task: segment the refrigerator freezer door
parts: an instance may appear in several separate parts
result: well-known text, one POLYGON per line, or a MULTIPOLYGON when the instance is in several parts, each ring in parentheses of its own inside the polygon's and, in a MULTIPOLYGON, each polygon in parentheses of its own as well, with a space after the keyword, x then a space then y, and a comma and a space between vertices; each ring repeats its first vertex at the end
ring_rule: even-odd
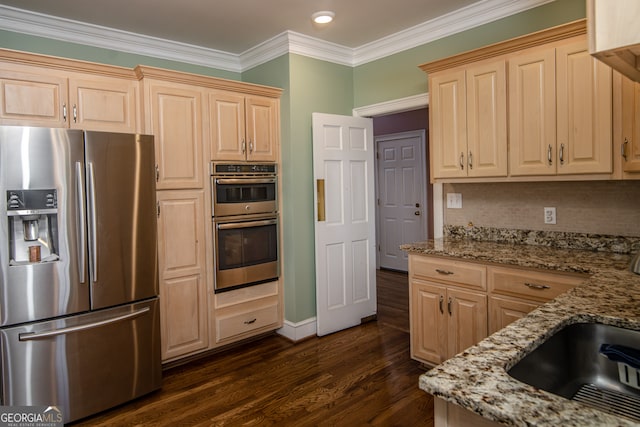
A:
POLYGON ((96 309, 114 306, 158 295, 157 243, 156 236, 155 162, 153 136, 95 132, 85 132, 85 138, 88 233, 91 294, 91 308, 96 309))
POLYGON ((160 338, 158 300, 154 298, 143 302, 52 321, 7 328, 0 330, 0 338, 2 351, 3 405, 57 406, 62 412, 65 423, 91 415, 155 390, 161 386, 160 338))
POLYGON ((0 126, 0 296, 0 326, 9 325, 87 311, 89 307, 89 291, 88 282, 82 283, 80 278, 85 268, 84 263, 86 248, 82 240, 84 197, 83 190, 84 170, 83 131, 12 126, 0 126), (55 222, 58 228, 49 230, 57 235, 58 246, 55 250, 57 258, 42 259, 38 262, 14 262, 21 257, 26 259, 27 245, 41 246, 43 255, 47 248, 44 241, 28 241, 27 235, 13 237, 15 246, 12 255, 10 230, 21 232, 20 221, 29 217, 29 211, 20 212, 19 206, 23 200, 18 202, 11 213, 18 216, 8 216, 9 194, 43 191, 57 194, 57 205, 47 224, 40 219, 40 231, 55 222))

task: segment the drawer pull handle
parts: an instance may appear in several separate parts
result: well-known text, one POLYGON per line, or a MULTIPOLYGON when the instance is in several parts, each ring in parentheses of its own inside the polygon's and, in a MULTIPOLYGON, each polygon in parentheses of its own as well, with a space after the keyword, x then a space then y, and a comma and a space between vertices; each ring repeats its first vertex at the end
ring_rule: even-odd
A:
POLYGON ((452 299, 450 296, 448 299, 448 312, 451 317, 452 314, 452 299))
POLYGON ((444 298, 443 295, 440 295, 439 300, 439 308, 442 315, 444 313, 443 306, 443 302, 444 298))
POLYGON ((525 282, 524 285, 532 289, 542 290, 549 289, 551 288, 549 287, 551 286, 532 283, 525 282))
POLYGON ((253 320, 244 321, 244 324, 248 324, 247 325, 255 323, 258 320, 255 318, 251 319, 253 320))
POLYGON ((437 269, 435 269, 436 272, 443 275, 451 275, 455 273, 447 270, 437 269))

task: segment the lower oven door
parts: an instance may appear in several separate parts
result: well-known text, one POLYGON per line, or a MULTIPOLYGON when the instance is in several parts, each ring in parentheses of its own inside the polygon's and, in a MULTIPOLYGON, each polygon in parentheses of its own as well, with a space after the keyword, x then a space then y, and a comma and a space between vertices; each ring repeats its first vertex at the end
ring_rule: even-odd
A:
POLYGON ((277 215, 268 215, 264 216, 249 216, 218 218, 214 218, 215 270, 215 291, 218 292, 244 286, 252 285, 274 280, 279 277, 278 240, 279 227, 277 215))

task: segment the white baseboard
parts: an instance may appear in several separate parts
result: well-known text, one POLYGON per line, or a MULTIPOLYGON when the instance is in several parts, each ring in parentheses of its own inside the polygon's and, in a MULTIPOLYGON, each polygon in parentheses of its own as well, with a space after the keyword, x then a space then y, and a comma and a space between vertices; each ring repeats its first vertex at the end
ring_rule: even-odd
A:
POLYGON ((316 318, 312 317, 303 321, 295 323, 285 320, 282 328, 278 329, 276 332, 281 335, 295 342, 311 336, 315 336, 317 332, 316 318))

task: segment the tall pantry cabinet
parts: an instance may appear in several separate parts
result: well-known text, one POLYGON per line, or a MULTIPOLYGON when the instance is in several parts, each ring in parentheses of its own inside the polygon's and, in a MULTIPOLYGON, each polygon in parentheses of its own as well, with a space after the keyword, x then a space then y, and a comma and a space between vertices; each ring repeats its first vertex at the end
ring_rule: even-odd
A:
POLYGON ((154 135, 156 162, 156 180, 158 211, 158 251, 161 315, 161 350, 163 361, 206 349, 208 345, 207 298, 207 241, 205 237, 210 227, 210 215, 205 188, 205 172, 207 167, 203 141, 205 130, 203 119, 203 94, 201 89, 171 80, 171 75, 166 75, 158 70, 138 67, 137 71, 142 77, 142 89, 144 98, 145 132, 154 135))

